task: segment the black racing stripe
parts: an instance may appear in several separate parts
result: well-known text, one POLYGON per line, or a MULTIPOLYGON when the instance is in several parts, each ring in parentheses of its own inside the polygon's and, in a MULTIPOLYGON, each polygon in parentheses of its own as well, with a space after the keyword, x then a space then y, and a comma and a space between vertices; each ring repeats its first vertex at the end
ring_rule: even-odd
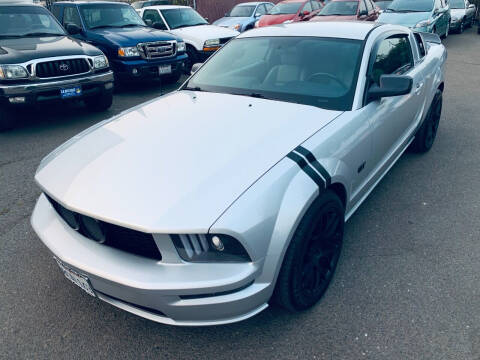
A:
POLYGON ((321 189, 325 188, 325 183, 323 179, 311 168, 305 159, 300 156, 299 155, 292 152, 286 156, 290 159, 297 163, 297 164, 321 189))
POLYGON ((315 169, 325 178, 326 184, 327 187, 331 185, 331 177, 324 167, 319 163, 315 157, 310 151, 305 148, 301 146, 299 146, 294 150, 296 151, 304 156, 315 169))

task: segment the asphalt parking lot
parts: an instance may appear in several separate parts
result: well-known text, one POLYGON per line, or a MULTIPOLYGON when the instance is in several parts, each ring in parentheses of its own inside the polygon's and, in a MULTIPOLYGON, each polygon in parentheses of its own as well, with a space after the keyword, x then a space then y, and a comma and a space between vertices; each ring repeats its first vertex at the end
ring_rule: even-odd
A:
POLYGON ((29 219, 39 191, 32 178, 40 159, 67 139, 96 122, 170 90, 155 84, 125 89, 116 94, 113 106, 108 113, 91 115, 81 106, 41 108, 19 114, 19 127, 0 136, 0 358, 11 359, 35 358, 94 358, 221 359, 225 358, 354 359, 480 359, 480 190, 480 89, 480 37, 473 28, 461 35, 451 35, 445 42, 449 52, 443 115, 437 140, 432 151, 424 156, 406 153, 347 224, 344 249, 335 278, 327 294, 318 305, 308 312, 292 315, 276 307, 271 307, 259 315, 242 323, 208 328, 180 328, 158 324, 135 316, 90 297, 65 279, 50 255, 31 229, 29 219))

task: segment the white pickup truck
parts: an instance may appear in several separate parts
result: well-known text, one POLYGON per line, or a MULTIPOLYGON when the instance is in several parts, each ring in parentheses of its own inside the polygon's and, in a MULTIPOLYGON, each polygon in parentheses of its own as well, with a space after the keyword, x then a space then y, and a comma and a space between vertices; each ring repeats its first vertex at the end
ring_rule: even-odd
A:
POLYGON ((193 64, 203 62, 207 59, 217 50, 231 39, 240 33, 228 28, 212 25, 192 8, 187 6, 165 5, 159 5, 142 8, 137 10, 139 14, 148 25, 158 29, 167 31, 183 39, 187 47, 187 52, 189 59, 186 64, 186 69, 189 73, 193 64))

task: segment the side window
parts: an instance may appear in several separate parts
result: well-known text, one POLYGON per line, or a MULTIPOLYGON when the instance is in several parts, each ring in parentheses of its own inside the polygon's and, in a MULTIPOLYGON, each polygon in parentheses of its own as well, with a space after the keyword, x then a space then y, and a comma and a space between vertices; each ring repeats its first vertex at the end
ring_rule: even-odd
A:
POLYGON ((364 2, 364 0, 360 0, 359 3, 359 14, 361 14, 363 12, 367 12, 366 6, 364 2))
POLYGON ((310 2, 307 2, 302 10, 302 12, 306 11, 311 12, 313 11, 312 6, 310 2))
POLYGON ((150 20, 152 23, 152 25, 156 23, 158 23, 162 25, 161 28, 163 30, 167 30, 167 28, 163 20, 159 14, 157 10, 145 10, 143 14, 143 20, 150 20))
POLYGON ((255 14, 263 15, 267 12, 265 4, 262 4, 258 6, 256 10, 255 14))
POLYGON ((274 6, 275 5, 270 4, 266 4, 266 6, 267 12, 271 10, 274 6))
POLYGON ((422 58, 426 55, 426 51, 424 43, 422 38, 420 34, 415 32, 414 31, 414 35, 419 53, 420 57, 421 58, 422 58))
POLYGON ((380 76, 394 74, 399 75, 403 74, 413 67, 413 56, 411 46, 407 35, 401 35, 399 36, 394 36, 386 39, 381 42, 378 48, 371 72, 371 76, 373 81, 377 84, 379 84, 380 76))
POLYGON ((72 24, 76 25, 81 28, 82 28, 82 26, 79 14, 77 8, 73 6, 66 6, 64 12, 63 20, 62 25, 63 23, 64 27, 68 24, 72 24))
POLYGON ((60 21, 62 13, 62 7, 57 5, 58 6, 53 5, 55 6, 52 6, 52 14, 60 21))

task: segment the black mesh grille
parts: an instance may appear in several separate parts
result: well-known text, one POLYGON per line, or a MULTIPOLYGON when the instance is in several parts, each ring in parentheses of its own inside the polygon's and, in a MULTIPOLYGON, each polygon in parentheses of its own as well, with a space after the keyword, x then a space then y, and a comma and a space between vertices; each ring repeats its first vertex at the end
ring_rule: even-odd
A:
POLYGON ((51 198, 47 196, 52 205, 65 222, 73 229, 89 239, 114 248, 130 253, 161 261, 162 257, 152 235, 93 219, 83 215, 70 211, 51 198), (97 230, 93 226, 98 226, 97 230))
POLYGON ((48 78, 57 77, 68 76, 85 73, 90 71, 90 67, 88 61, 85 59, 66 59, 64 60, 58 60, 47 62, 38 63, 36 66, 36 76, 40 78, 48 78))

